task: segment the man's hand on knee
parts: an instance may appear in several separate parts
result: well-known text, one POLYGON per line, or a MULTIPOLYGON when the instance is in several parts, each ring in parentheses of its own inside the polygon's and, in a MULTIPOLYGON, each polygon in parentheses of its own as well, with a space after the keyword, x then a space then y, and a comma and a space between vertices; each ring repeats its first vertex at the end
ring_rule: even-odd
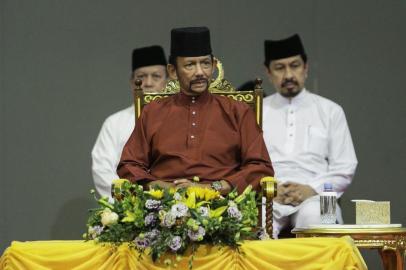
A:
POLYGON ((287 182, 279 186, 278 187, 278 193, 276 198, 274 199, 278 202, 282 204, 289 204, 295 206, 299 205, 301 203, 308 198, 313 196, 317 194, 310 186, 296 183, 287 182))

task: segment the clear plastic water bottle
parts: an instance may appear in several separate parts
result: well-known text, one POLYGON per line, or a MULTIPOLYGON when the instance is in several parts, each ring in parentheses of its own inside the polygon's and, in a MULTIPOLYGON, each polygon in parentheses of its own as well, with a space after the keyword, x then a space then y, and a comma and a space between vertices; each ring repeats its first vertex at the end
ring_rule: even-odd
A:
POLYGON ((321 223, 324 224, 335 224, 336 222, 336 209, 337 193, 333 191, 333 185, 330 183, 325 183, 324 186, 324 191, 321 193, 320 198, 320 205, 321 223))

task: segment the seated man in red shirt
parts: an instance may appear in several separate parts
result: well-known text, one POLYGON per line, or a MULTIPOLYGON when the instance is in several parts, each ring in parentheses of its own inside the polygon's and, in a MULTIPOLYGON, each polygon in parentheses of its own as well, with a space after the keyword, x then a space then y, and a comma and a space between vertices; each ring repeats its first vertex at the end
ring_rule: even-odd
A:
POLYGON ((262 135, 262 131, 256 122, 253 110, 246 104, 229 98, 211 94, 208 89, 216 63, 211 50, 209 29, 205 27, 174 28, 171 33, 171 52, 168 68, 170 76, 179 80, 180 90, 178 94, 152 102, 145 106, 133 132, 123 150, 120 162, 117 171, 119 176, 144 185, 151 186, 157 185, 165 188, 195 185, 214 188, 224 194, 235 188, 241 192, 249 183, 257 190, 261 177, 274 175, 271 163, 262 135), (201 181, 196 183, 192 180, 196 175, 201 181))

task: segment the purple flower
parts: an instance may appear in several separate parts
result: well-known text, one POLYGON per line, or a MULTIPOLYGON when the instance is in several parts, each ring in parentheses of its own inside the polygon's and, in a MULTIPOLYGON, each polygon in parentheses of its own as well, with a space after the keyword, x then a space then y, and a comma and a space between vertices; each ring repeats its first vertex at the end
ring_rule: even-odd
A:
POLYGON ((147 238, 151 240, 151 241, 156 239, 160 235, 160 231, 156 229, 152 229, 151 231, 145 233, 145 238, 147 238))
POLYGON ((151 199, 148 199, 145 204, 145 207, 148 209, 158 209, 161 203, 160 201, 151 199))
POLYGON ((97 234, 101 234, 101 232, 102 232, 104 228, 101 226, 94 226, 93 228, 97 234))
POLYGON ((155 213, 150 213, 146 216, 145 216, 144 220, 145 226, 153 226, 155 223, 157 218, 156 217, 154 214, 155 213))
POLYGON ((197 231, 190 230, 189 228, 188 233, 189 238, 193 241, 202 241, 205 234, 205 229, 203 227, 199 226, 197 231))
POLYGON ((150 244, 150 240, 148 238, 144 237, 138 237, 134 239, 134 244, 135 242, 136 246, 143 249, 149 246, 150 244))
POLYGON ((103 231, 104 227, 100 226, 96 225, 98 226, 89 227, 88 232, 91 236, 93 239, 100 235, 103 231))
POLYGON ((171 209, 171 211, 175 217, 182 217, 186 216, 187 212, 188 212, 188 208, 185 204, 181 203, 176 203, 178 204, 173 205, 171 209))
POLYGON ((240 211, 239 211, 237 207, 233 206, 227 209, 228 215, 232 218, 234 218, 238 220, 239 222, 242 218, 242 215, 240 211))
POLYGON ((182 244, 182 240, 180 236, 174 236, 171 240, 168 245, 169 246, 171 250, 176 252, 180 248, 182 244))

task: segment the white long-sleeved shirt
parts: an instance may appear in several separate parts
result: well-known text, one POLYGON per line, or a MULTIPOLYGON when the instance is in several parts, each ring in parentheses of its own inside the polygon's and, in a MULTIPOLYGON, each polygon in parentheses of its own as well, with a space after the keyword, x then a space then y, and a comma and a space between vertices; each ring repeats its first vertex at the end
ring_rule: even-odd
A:
POLYGON ((324 183, 328 182, 333 184, 334 189, 340 197, 351 182, 357 166, 357 161, 350 133, 343 109, 334 102, 303 89, 296 97, 289 99, 277 93, 265 98, 263 102, 263 127, 265 143, 270 154, 276 177, 280 183, 290 181, 309 185, 318 193, 322 193, 324 183))
POLYGON ((96 189, 101 196, 111 196, 111 187, 112 181, 119 178, 116 172, 117 167, 120 160, 122 151, 125 144, 133 131, 135 124, 135 110, 133 105, 127 108, 115 113, 107 118, 103 124, 92 151, 92 171, 93 179, 96 189))

